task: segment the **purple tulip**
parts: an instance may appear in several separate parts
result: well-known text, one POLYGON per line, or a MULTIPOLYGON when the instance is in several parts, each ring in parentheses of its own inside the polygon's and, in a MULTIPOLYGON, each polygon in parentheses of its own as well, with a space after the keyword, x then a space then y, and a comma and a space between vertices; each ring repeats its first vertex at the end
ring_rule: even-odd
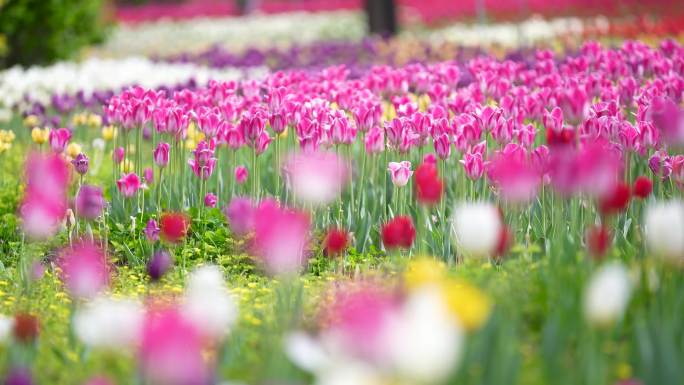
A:
POLYGON ((78 217, 90 220, 94 220, 102 214, 105 202, 102 190, 100 187, 89 185, 82 185, 79 190, 75 199, 75 210, 78 217))

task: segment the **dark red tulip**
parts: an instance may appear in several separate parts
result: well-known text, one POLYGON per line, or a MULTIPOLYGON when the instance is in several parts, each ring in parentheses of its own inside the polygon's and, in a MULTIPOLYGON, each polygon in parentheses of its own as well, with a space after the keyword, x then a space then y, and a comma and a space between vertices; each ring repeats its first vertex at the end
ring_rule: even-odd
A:
POLYGON ((348 233, 344 230, 336 228, 331 228, 327 233, 324 239, 323 246, 325 253, 330 256, 336 255, 340 254, 345 251, 348 245, 348 233))
POLYGON ((588 229, 586 237, 587 247, 591 255, 596 258, 600 258, 603 257, 610 246, 612 236, 610 231, 606 227, 599 225, 592 227, 588 229))
POLYGON ((407 249, 411 247, 416 237, 416 230, 411 218, 407 216, 397 216, 382 226, 381 231, 381 235, 384 246, 388 249, 399 248, 405 248, 407 249))
POLYGON ((625 210, 629 203, 631 195, 630 186, 624 183, 618 183, 611 192, 602 198, 599 203, 599 209, 604 214, 614 214, 625 210))
POLYGON ((640 176, 636 178, 634 183, 633 192, 635 196, 641 199, 645 199, 651 194, 653 189, 653 184, 649 177, 644 176, 640 176))

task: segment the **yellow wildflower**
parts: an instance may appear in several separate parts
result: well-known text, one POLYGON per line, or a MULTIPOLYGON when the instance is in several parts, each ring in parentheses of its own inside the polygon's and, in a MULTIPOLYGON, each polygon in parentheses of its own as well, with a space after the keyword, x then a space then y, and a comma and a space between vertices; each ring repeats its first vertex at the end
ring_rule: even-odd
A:
POLYGON ((43 128, 36 127, 32 129, 31 134, 32 139, 35 144, 41 145, 47 142, 49 138, 50 130, 48 127, 43 128))
POLYGON ((117 130, 115 126, 111 125, 103 127, 102 132, 102 136, 105 141, 110 141, 117 137, 117 130))

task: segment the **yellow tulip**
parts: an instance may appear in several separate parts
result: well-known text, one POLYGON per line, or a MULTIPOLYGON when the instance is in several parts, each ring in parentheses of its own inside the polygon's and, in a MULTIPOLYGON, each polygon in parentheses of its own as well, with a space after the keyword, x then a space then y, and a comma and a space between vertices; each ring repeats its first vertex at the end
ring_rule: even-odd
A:
POLYGON ((49 138, 50 130, 50 129, 46 127, 41 129, 42 128, 37 127, 32 129, 31 133, 31 137, 34 143, 41 145, 47 142, 49 138))
POLYGON ((482 327, 488 319, 491 312, 492 305, 490 299, 481 291, 477 288, 467 283, 454 280, 450 280, 442 284, 442 288, 450 311, 458 318, 464 328, 468 331, 475 331, 482 327))
POLYGON ((86 121, 86 117, 85 114, 81 113, 79 113, 72 116, 72 123, 74 126, 78 126, 85 125, 86 121))
POLYGON ((32 128, 38 126, 40 122, 38 117, 34 115, 29 115, 24 118, 23 123, 25 127, 32 128))
POLYGON ((75 158, 78 154, 82 152, 82 147, 80 144, 71 142, 67 147, 66 150, 67 155, 72 158, 75 158))
POLYGON ((412 261, 411 262, 404 274, 404 282, 408 288, 413 289, 428 284, 433 284, 442 282, 446 277, 446 269, 444 264, 432 258, 419 258, 412 261))
POLYGON ((94 114, 89 114, 86 119, 86 124, 91 127, 96 128, 101 126, 102 124, 102 119, 100 115, 94 114))
POLYGON ((115 126, 111 125, 103 127, 102 132, 102 136, 105 141, 110 141, 117 137, 117 130, 115 126))

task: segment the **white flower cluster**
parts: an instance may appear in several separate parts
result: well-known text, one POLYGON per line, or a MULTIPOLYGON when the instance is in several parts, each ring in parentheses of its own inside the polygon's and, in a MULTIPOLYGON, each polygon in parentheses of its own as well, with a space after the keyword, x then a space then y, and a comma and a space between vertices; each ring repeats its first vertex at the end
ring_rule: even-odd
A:
POLYGON ((580 35, 588 23, 600 29, 608 27, 608 21, 603 17, 585 20, 578 18, 559 18, 548 20, 536 16, 518 23, 470 24, 460 23, 452 24, 444 28, 427 32, 427 39, 436 43, 447 42, 461 44, 467 46, 477 46, 500 45, 504 47, 514 48, 549 40, 568 34, 580 35))
POLYGON ((246 70, 228 69, 213 69, 192 64, 158 63, 142 57, 130 57, 123 59, 104 59, 92 58, 79 62, 62 62, 46 67, 16 67, 0 72, 0 117, 3 110, 7 111, 22 102, 25 96, 42 103, 48 103, 52 95, 66 93, 73 94, 82 90, 87 96, 98 90, 119 90, 124 87, 137 84, 147 88, 155 88, 161 86, 172 86, 194 79, 200 84, 205 84, 209 79, 224 80, 235 80, 245 77, 261 77, 268 71, 264 68, 259 67, 246 70))
POLYGON ((315 41, 332 39, 361 40, 366 34, 365 20, 360 12, 342 11, 312 13, 300 12, 272 15, 257 15, 238 18, 199 18, 183 21, 163 20, 132 25, 121 25, 104 44, 99 50, 101 54, 123 56, 132 55, 158 55, 165 56, 181 53, 202 51, 216 44, 232 48, 240 48, 294 43, 301 44, 315 41))

